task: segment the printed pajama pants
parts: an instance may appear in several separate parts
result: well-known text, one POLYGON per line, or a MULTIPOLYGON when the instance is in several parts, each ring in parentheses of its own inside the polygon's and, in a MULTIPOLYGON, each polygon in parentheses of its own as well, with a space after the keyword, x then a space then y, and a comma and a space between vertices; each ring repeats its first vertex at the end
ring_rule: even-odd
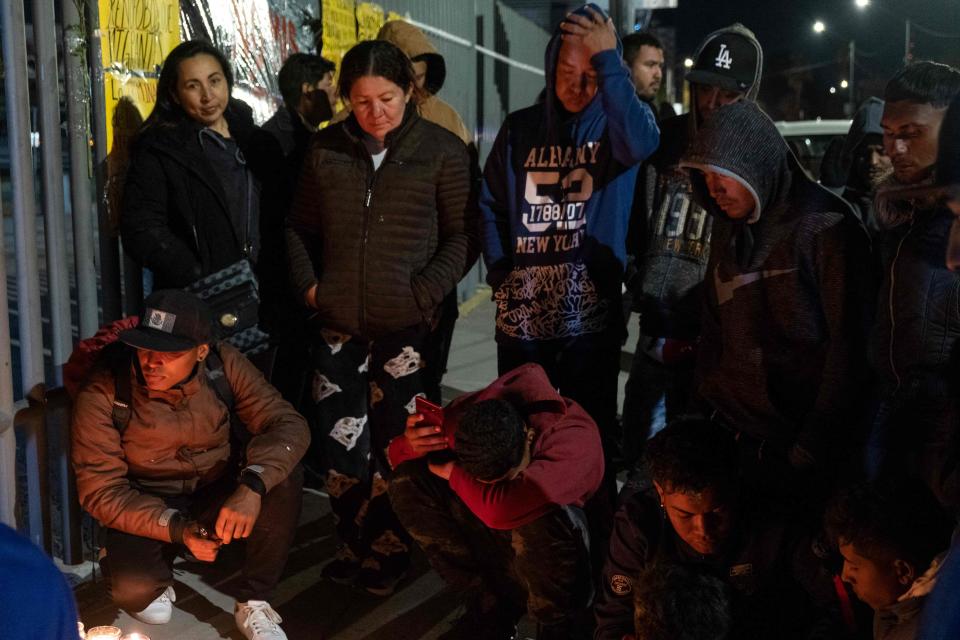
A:
POLYGON ((322 468, 326 470, 326 483, 340 539, 361 562, 362 566, 392 576, 402 576, 409 564, 409 538, 393 513, 387 493, 390 472, 385 451, 391 439, 404 433, 407 416, 415 412, 415 398, 424 393, 421 371, 425 365, 420 355, 429 329, 424 324, 398 331, 371 342, 324 328, 314 350, 314 372, 312 392, 316 408, 313 435, 322 452, 322 468))

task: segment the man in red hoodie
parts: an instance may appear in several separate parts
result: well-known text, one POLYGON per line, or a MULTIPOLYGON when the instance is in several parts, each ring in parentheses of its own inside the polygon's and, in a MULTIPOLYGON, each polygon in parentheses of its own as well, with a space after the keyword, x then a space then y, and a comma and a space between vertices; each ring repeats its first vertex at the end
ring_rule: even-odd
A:
POLYGON ((603 457, 597 425, 577 403, 558 395, 541 366, 529 363, 506 373, 485 389, 458 399, 445 408, 442 426, 423 426, 421 414, 410 416, 405 434, 392 441, 387 453, 396 473, 389 489, 393 507, 402 524, 424 550, 435 570, 455 589, 468 594, 467 613, 444 638, 512 638, 517 620, 526 612, 539 623, 538 639, 571 638, 590 596, 589 544, 582 506, 599 487, 603 476, 603 457))

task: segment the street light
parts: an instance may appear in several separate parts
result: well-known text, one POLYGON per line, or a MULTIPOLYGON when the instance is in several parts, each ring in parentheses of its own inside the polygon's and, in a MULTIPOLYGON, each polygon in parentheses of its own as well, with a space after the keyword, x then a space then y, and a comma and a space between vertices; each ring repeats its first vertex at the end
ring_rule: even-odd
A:
POLYGON ((870 4, 870 0, 855 0, 855 6, 860 9, 865 9, 870 4))
POLYGON ((823 22, 819 20, 816 20, 812 27, 814 32, 819 34, 824 32, 826 28, 823 22))
POLYGON ((842 80, 840 84, 841 88, 846 89, 848 88, 849 84, 847 80, 842 80))
POLYGON ((829 89, 829 93, 832 94, 836 94, 837 89, 833 86, 832 85, 829 89))
POLYGON ((685 68, 692 68, 694 65, 694 60, 688 57, 684 59, 683 64, 685 68))

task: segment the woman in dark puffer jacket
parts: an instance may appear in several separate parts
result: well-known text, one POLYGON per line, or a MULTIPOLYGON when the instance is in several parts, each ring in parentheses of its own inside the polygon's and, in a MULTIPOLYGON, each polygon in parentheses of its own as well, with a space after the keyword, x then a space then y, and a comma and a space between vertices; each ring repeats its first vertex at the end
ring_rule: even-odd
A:
POLYGON ((456 285, 464 271, 475 218, 467 149, 454 134, 417 116, 414 74, 408 57, 394 45, 383 41, 364 41, 350 50, 342 61, 339 92, 353 107, 349 118, 318 133, 309 150, 288 223, 288 245, 293 283, 315 315, 313 400, 317 403, 314 431, 343 547, 323 573, 337 582, 353 582, 374 594, 389 595, 409 564, 409 540, 392 513, 386 491, 389 467, 385 450, 390 440, 403 432, 407 416, 415 412, 415 398, 423 393, 421 348, 442 300, 456 285))

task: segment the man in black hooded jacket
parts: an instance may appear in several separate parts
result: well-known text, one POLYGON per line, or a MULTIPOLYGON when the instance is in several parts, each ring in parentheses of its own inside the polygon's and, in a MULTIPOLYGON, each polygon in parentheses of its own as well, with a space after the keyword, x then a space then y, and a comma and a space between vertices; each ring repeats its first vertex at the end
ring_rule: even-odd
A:
POLYGON ((850 205, 873 237, 880 229, 876 220, 873 204, 874 196, 878 185, 889 177, 892 172, 892 163, 883 146, 883 131, 880 123, 884 105, 884 101, 876 97, 870 97, 862 103, 854 117, 849 131, 844 140, 840 158, 842 170, 847 172, 842 196, 850 205))
POLYGON ((850 425, 856 414, 865 362, 864 334, 874 289, 870 284, 869 241, 863 227, 843 201, 808 178, 771 121, 755 103, 745 101, 722 107, 707 121, 680 165, 690 169, 695 196, 715 218, 707 273, 702 337, 696 369, 698 392, 718 422, 740 434, 738 441, 748 462, 744 472, 747 480, 768 495, 816 496, 832 483, 838 461, 849 455, 856 434, 850 425), (817 472, 801 485, 799 471, 817 472))

